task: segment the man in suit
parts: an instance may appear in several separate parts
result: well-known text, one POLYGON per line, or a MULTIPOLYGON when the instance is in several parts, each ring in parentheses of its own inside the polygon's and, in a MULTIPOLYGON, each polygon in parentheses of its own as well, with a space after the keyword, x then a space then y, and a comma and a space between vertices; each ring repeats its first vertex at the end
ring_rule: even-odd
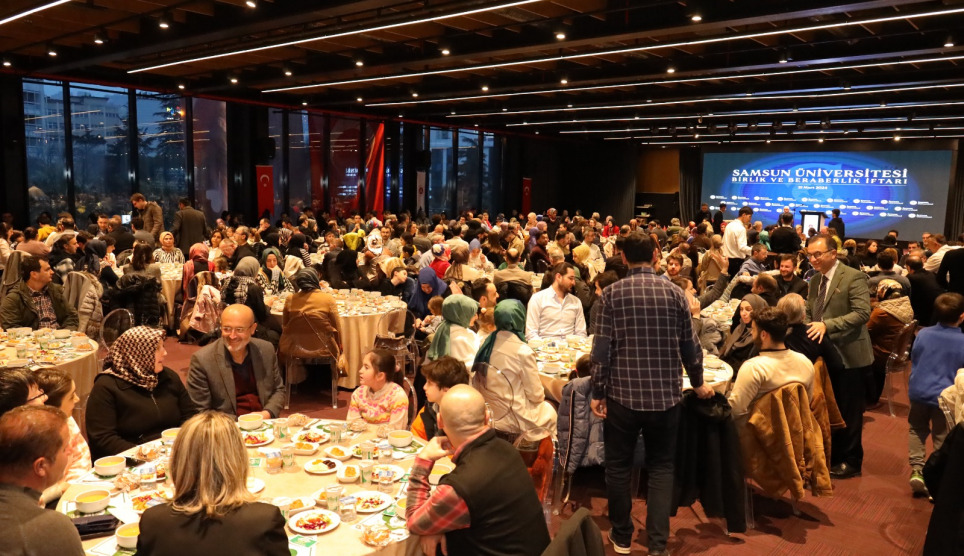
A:
POLYGON ((179 200, 179 211, 175 214, 172 229, 176 244, 184 254, 185 260, 189 260, 189 252, 192 245, 203 242, 208 235, 208 228, 205 218, 204 213, 192 207, 190 198, 184 197, 179 200))
POLYGON ((156 242, 159 238, 159 235, 164 229, 162 209, 155 201, 148 202, 142 193, 135 193, 131 198, 132 204, 144 222, 144 230, 150 232, 156 242))
POLYGON ((281 413, 284 397, 284 388, 274 347, 268 342, 252 337, 257 325, 253 311, 245 305, 235 304, 224 309, 221 316, 221 338, 197 351, 191 358, 187 386, 190 397, 199 410, 213 409, 232 415, 259 413, 266 418, 277 418, 281 413))
POLYGON ((720 203, 719 210, 713 216, 712 224, 713 228, 715 234, 722 234, 722 224, 725 218, 726 203, 720 203))
POLYGON ((810 284, 806 312, 810 324, 806 333, 812 340, 820 342, 826 335, 838 350, 844 363, 844 371, 829 375, 846 428, 833 432, 833 443, 831 476, 842 479, 859 476, 863 458, 862 439, 863 414, 865 410, 864 377, 873 362, 873 350, 867 326, 871 311, 867 274, 838 262, 835 241, 827 235, 817 235, 810 239, 807 246, 808 256, 813 267, 817 272, 810 284))
POLYGON ((948 251, 944 254, 936 275, 938 284, 950 291, 964 295, 964 248, 959 248, 948 251))
POLYGON ((113 238, 115 242, 115 252, 120 253, 132 249, 135 239, 132 233, 122 225, 121 217, 113 216, 109 221, 110 232, 106 235, 113 238))
POLYGON ((923 269, 923 261, 919 255, 909 255, 904 262, 908 273, 906 277, 911 285, 909 297, 915 317, 921 326, 929 326, 933 325, 932 315, 935 299, 945 291, 939 284, 936 275, 923 269))

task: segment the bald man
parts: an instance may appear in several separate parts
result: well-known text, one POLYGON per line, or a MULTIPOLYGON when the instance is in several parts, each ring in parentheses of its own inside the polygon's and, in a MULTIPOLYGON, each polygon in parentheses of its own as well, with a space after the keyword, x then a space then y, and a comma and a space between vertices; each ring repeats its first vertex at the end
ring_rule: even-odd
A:
POLYGON ((441 399, 437 423, 439 431, 447 436, 435 436, 418 454, 411 472, 406 514, 408 530, 422 537, 422 549, 426 556, 436 556, 438 550, 445 554, 458 555, 488 555, 525 556, 543 553, 550 541, 540 502, 537 497, 527 470, 517 450, 509 443, 497 437, 487 423, 484 398, 469 385, 455 385, 441 399), (428 479, 435 461, 450 455, 456 468, 440 480, 437 488, 433 494, 428 479))
POLYGON ((267 418, 275 418, 280 415, 284 401, 284 388, 274 347, 269 342, 252 337, 257 325, 253 311, 245 305, 233 304, 224 309, 221 315, 221 338, 195 352, 191 359, 187 383, 187 389, 192 400, 199 410, 213 409, 235 416, 250 413, 258 413, 267 418))

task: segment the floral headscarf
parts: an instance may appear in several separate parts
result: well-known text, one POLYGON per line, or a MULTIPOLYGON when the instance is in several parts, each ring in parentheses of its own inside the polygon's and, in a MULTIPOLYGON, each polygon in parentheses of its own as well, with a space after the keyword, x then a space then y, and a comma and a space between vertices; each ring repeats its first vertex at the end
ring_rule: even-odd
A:
POLYGON ((126 330, 111 346, 103 364, 103 374, 111 375, 152 392, 157 387, 158 379, 155 370, 155 354, 162 343, 165 335, 164 331, 144 326, 139 326, 126 330))

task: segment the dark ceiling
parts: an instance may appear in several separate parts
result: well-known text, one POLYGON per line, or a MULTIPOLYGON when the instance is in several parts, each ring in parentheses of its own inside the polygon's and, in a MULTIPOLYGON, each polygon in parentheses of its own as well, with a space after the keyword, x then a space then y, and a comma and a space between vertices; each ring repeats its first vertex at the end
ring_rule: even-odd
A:
POLYGON ((5 71, 101 82, 224 97, 460 125, 649 143, 740 142, 960 137, 964 129, 964 43, 964 0, 787 1, 783 0, 531 0, 394 2, 389 0, 333 1, 285 0, 59 0, 6 0, 0 10, 0 52, 10 64, 5 71), (57 4, 11 21, 5 19, 52 4, 57 4))

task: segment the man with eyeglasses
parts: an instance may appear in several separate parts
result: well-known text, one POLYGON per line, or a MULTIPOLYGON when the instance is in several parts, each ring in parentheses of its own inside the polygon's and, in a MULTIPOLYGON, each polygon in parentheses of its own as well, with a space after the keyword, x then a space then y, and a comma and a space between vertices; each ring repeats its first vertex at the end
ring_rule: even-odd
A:
POLYGON ((844 370, 830 375, 833 391, 847 428, 833 432, 832 443, 831 477, 844 479, 860 475, 863 457, 862 440, 862 427, 865 404, 863 375, 869 372, 873 360, 873 351, 867 327, 871 311, 867 274, 838 262, 835 241, 827 235, 818 235, 809 239, 806 252, 816 273, 810 282, 806 311, 810 323, 806 334, 817 343, 826 335, 839 352, 844 364, 844 370))
POLYGON ((0 416, 16 407, 24 405, 43 405, 48 397, 39 387, 34 378, 33 373, 25 368, 4 369, 0 374, 0 416))
POLYGON ((253 311, 245 305, 235 304, 225 308, 221 315, 221 338, 195 352, 191 359, 187 383, 188 392, 198 410, 214 409, 235 416, 251 413, 259 413, 265 418, 275 418, 280 415, 284 400, 284 388, 274 347, 269 342, 252 337, 257 326, 253 311))

